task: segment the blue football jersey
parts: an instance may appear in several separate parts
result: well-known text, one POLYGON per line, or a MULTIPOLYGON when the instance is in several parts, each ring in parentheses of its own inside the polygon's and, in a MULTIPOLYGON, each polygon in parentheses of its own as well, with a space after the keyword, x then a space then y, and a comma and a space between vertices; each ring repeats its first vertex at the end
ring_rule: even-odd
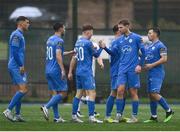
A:
POLYGON ((133 72, 135 71, 135 67, 139 64, 139 50, 143 49, 142 39, 140 35, 136 34, 131 32, 128 36, 122 35, 118 38, 117 42, 118 40, 118 49, 120 50, 118 50, 120 58, 119 63, 119 72, 123 72, 124 73, 128 71, 132 71, 133 72))
MULTIPOLYGON (((157 61, 161 58, 161 55, 167 55, 167 48, 162 42, 158 40, 157 42, 146 45, 145 46, 145 63, 149 64, 153 63, 157 61)), ((165 73, 164 71, 164 67, 163 64, 161 64, 153 68, 148 71, 148 75, 152 77, 154 76, 157 77, 164 77, 165 73)))
POLYGON ((76 69, 76 75, 87 76, 85 75, 90 75, 94 74, 92 72, 92 62, 93 56, 96 57, 97 57, 101 54, 99 53, 103 50, 101 48, 98 50, 94 49, 93 44, 91 41, 85 38, 82 37, 77 40, 75 45, 75 49, 74 49, 76 53, 77 64, 76 69))
POLYGON ((47 41, 46 44, 46 73, 52 73, 61 72, 61 70, 56 58, 56 50, 59 49, 61 50, 62 56, 63 57, 64 48, 63 47, 64 42, 63 39, 56 35, 51 36, 47 41))
POLYGON ((111 50, 112 54, 110 56, 110 73, 111 77, 118 75, 118 73, 119 61, 120 57, 118 53, 118 45, 117 41, 118 43, 117 39, 119 38, 114 39, 111 43, 111 44, 109 48, 111 50))
POLYGON ((19 29, 17 29, 11 33, 9 43, 9 55, 8 68, 12 69, 16 68, 14 69, 19 69, 19 67, 24 66, 25 52, 25 40, 23 34, 23 32, 19 29))

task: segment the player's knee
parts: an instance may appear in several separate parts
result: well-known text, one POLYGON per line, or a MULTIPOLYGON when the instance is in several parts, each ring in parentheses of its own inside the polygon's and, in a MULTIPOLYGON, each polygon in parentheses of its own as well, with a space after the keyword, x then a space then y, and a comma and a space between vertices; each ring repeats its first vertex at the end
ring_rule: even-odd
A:
POLYGON ((149 94, 151 99, 154 100, 158 100, 159 96, 158 95, 160 94, 155 93, 151 93, 149 94))
POLYGON ((28 91, 28 89, 26 85, 20 85, 19 87, 19 91, 23 93, 27 93, 28 91))
POLYGON ((82 96, 82 92, 78 90, 76 93, 76 98, 79 98, 79 100, 82 96))
POLYGON ((117 92, 117 96, 123 96, 125 91, 124 89, 118 89, 117 92))
POLYGON ((91 90, 90 92, 89 90, 89 98, 91 99, 95 99, 96 95, 96 91, 95 90, 91 90))

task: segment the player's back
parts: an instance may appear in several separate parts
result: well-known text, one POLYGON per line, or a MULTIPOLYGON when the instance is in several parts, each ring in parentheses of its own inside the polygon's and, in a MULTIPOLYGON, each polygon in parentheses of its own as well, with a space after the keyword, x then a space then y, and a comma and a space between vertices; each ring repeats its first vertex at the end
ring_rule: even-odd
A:
POLYGON ((114 76, 118 74, 119 61, 120 57, 118 53, 118 47, 117 49, 118 44, 117 41, 118 43, 117 39, 114 39, 111 44, 109 48, 110 48, 110 49, 113 53, 114 54, 110 55, 110 72, 111 76, 114 76))
POLYGON ((119 71, 125 72, 130 71, 134 71, 136 66, 138 65, 139 61, 138 56, 139 58, 139 49, 140 49, 142 45, 141 42, 141 37, 138 35, 134 33, 130 33, 128 36, 122 35, 118 40, 118 45, 120 57, 119 66, 119 71))
POLYGON ((92 76, 92 61, 93 55, 92 48, 93 46, 91 41, 87 39, 82 37, 83 38, 78 39, 75 45, 76 56, 77 60, 76 75, 83 76, 89 75, 91 74, 92 76))
POLYGON ((8 68, 19 68, 19 67, 16 61, 15 60, 13 53, 13 48, 17 48, 18 49, 18 53, 19 61, 20 59, 21 63, 24 63, 25 53, 25 41, 22 31, 21 31, 18 29, 17 29, 11 33, 9 41, 9 55, 8 68))
POLYGON ((62 56, 63 56, 64 49, 63 46, 64 41, 58 36, 56 35, 51 36, 47 41, 46 44, 46 73, 53 73, 60 72, 61 70, 56 58, 56 50, 59 49, 61 50, 62 56))

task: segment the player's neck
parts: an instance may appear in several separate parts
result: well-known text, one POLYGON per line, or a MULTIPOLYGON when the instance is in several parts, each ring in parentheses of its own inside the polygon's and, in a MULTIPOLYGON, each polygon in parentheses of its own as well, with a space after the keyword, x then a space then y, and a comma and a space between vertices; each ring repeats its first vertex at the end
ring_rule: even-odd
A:
POLYGON ((131 34, 131 32, 128 28, 128 30, 125 34, 125 36, 129 36, 127 35, 131 34))
POLYGON ((86 39, 89 39, 89 37, 83 34, 82 37, 86 39))
POLYGON ((59 32, 55 32, 54 36, 55 35, 59 37, 61 37, 61 33, 59 32))
POLYGON ((160 38, 157 38, 155 39, 151 42, 155 43, 160 40, 158 39, 160 38))
POLYGON ((16 28, 23 33, 25 31, 19 26, 16 28))

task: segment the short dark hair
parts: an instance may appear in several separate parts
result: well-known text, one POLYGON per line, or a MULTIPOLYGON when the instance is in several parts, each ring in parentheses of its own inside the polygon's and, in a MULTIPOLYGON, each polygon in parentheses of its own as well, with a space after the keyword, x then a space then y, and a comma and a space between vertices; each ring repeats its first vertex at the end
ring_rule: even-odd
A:
POLYGON ((159 27, 153 27, 151 28, 147 31, 152 30, 154 30, 152 31, 156 33, 159 38, 161 33, 161 32, 159 27))
POLYGON ((54 31, 57 32, 59 29, 64 27, 64 24, 59 22, 57 24, 56 22, 53 26, 54 31))
POLYGON ((120 19, 119 24, 125 25, 123 26, 129 25, 130 25, 130 24, 129 20, 125 19, 122 20, 121 21, 120 19))
POLYGON ((82 30, 83 32, 89 30, 93 30, 94 29, 92 25, 90 24, 85 24, 82 26, 82 30))
POLYGON ((30 20, 26 17, 24 16, 20 16, 16 19, 16 23, 19 23, 21 21, 30 20))
POLYGON ((119 29, 117 24, 113 26, 113 33, 116 33, 119 29))

